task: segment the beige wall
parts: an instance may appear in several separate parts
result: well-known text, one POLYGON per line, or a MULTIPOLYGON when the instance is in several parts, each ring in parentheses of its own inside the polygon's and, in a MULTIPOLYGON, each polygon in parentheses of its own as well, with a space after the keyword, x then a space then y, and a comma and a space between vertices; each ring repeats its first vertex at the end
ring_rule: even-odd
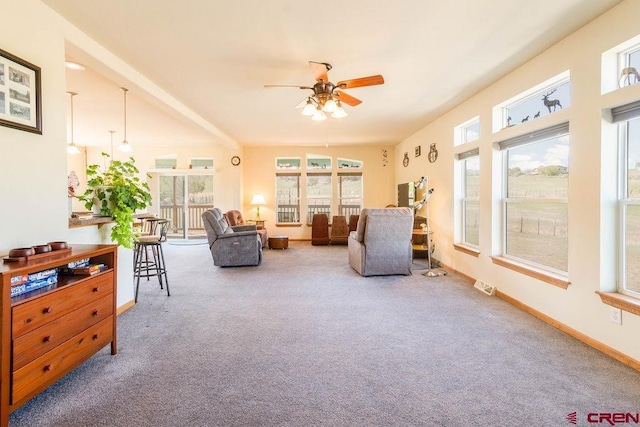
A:
MULTIPOLYGON (((396 203, 396 190, 393 184, 395 179, 393 146, 341 146, 317 147, 271 147, 267 148, 245 147, 242 161, 243 171, 243 193, 241 205, 231 206, 219 205, 223 210, 234 209, 240 209, 246 218, 255 218, 256 208, 249 204, 254 193, 263 193, 268 204, 260 208, 261 218, 266 220, 266 226, 270 235, 281 234, 286 235, 293 239, 311 239, 311 228, 305 225, 297 227, 279 227, 275 225, 275 191, 276 157, 299 157, 304 160, 308 154, 331 156, 333 160, 334 192, 337 172, 335 165, 338 157, 363 161, 363 167, 361 171, 363 175, 364 190, 363 201, 364 207, 383 207, 387 205, 396 203), (388 157, 388 164, 383 166, 383 149, 387 149, 388 157)), ((305 185, 304 175, 307 171, 304 165, 300 171, 302 175, 301 186, 305 185)), ((302 201, 302 209, 307 203, 302 201)))
POLYGON ((0 216, 0 253, 6 253, 10 248, 44 243, 56 240, 66 240, 68 231, 66 185, 66 131, 65 108, 66 102, 64 58, 64 42, 56 25, 57 17, 37 0, 12 1, 0 0, 0 37, 2 49, 40 67, 42 71, 42 135, 35 134, 0 126, 0 193, 2 197, 2 210, 0 216))
POLYGON ((616 146, 614 126, 601 118, 609 107, 640 99, 640 84, 601 95, 602 53, 640 33, 640 1, 627 0, 422 129, 396 147, 397 183, 427 172, 435 192, 430 201, 431 228, 435 231, 436 258, 467 275, 497 286, 500 291, 598 341, 640 360, 640 341, 636 338, 640 327, 640 317, 624 311, 622 326, 610 322, 610 307, 603 304, 595 291, 613 289, 615 285, 615 158, 616 146), (494 148, 495 142, 541 127, 569 120, 570 124, 569 231, 569 288, 564 290, 493 264, 489 256, 501 254, 500 241, 500 185, 501 157, 494 148), (480 181, 480 256, 476 258, 453 249, 455 223, 454 174, 454 152, 480 147, 481 176, 480 181), (492 107, 566 70, 571 70, 572 107, 518 126, 492 133, 492 107), (401 153, 414 150, 415 145, 437 143, 440 157, 435 164, 400 166, 401 153), (481 139, 462 147, 453 148, 453 128, 478 115, 481 122, 481 139))

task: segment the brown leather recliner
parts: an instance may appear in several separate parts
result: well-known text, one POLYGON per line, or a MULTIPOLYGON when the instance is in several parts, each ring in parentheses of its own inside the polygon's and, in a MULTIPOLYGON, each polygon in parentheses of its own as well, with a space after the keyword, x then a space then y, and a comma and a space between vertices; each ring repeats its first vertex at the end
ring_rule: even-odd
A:
POLYGON ((330 240, 329 236, 328 217, 324 212, 319 214, 314 214, 312 221, 312 237, 311 239, 312 245, 328 245, 330 240))
MULTIPOLYGON (((228 210, 224 215, 227 220, 228 224, 233 227, 234 226, 242 226, 247 225, 240 211, 236 210, 228 210)), ((267 246, 268 242, 268 234, 266 228, 259 228, 257 231, 260 237, 262 244, 263 248, 267 246)))
POLYGON ((349 231, 345 216, 333 216, 331 228, 330 244, 334 245, 347 245, 348 239, 349 231))

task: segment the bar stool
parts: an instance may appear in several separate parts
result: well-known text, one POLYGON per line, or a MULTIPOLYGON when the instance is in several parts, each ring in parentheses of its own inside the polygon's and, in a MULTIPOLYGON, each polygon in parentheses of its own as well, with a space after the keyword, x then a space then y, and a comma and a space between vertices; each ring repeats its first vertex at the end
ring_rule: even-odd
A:
POLYGON ((163 289, 163 279, 167 291, 167 295, 170 296, 166 267, 162 247, 162 242, 166 241, 166 237, 170 220, 165 219, 158 219, 156 231, 159 234, 139 236, 136 240, 134 247, 134 279, 136 279, 135 297, 134 301, 137 302, 140 277, 146 277, 148 281, 150 277, 157 276, 160 284, 160 288, 163 289))

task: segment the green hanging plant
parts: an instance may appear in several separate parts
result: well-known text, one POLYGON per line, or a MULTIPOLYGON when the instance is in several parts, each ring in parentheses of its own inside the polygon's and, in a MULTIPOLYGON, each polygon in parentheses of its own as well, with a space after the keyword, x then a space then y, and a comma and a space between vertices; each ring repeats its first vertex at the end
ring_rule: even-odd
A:
MULTIPOLYGON (((105 216, 111 216, 116 223, 111 232, 111 239, 126 248, 132 248, 134 240, 133 216, 136 211, 146 209, 151 203, 150 189, 147 183, 138 177, 139 171, 135 164, 135 158, 131 157, 126 161, 110 161, 109 166, 101 170, 99 165, 89 165, 86 170, 87 180, 87 190, 79 199, 85 202, 84 207, 89 210, 93 210, 94 206, 99 207, 99 214, 105 216)), ((110 156, 103 151, 102 155, 105 162, 110 156)))

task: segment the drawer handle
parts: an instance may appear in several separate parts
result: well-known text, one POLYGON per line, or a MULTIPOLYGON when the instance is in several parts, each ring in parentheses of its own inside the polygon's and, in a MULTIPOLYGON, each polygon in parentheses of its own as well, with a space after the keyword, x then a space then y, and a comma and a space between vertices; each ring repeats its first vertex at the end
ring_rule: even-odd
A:
POLYGON ((43 314, 48 314, 52 313, 53 310, 52 307, 47 307, 43 309, 43 314))
POLYGON ((48 372, 52 370, 53 368, 54 367, 50 364, 49 364, 45 366, 44 366, 43 370, 44 372, 48 372))
POLYGON ((94 310, 92 314, 94 315, 92 316, 98 316, 99 312, 99 310, 95 309, 97 310, 94 310))
POLYGON ((43 342, 46 343, 51 342, 53 336, 51 335, 47 336, 46 335, 43 339, 43 342))
POLYGON ((99 333, 98 335, 97 333, 93 335, 93 340, 97 340, 99 337, 99 333))
POLYGON ((100 290, 98 289, 100 288, 96 287, 94 289, 93 287, 93 292, 96 293, 100 290))

